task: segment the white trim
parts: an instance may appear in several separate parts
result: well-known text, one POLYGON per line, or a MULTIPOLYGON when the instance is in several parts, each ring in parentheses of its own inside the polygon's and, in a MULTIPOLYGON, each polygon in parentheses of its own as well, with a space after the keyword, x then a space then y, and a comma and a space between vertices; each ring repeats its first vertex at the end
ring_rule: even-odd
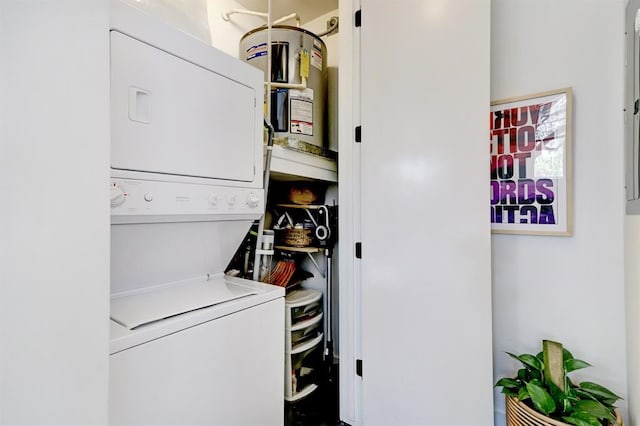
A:
POLYGON ((360 311, 359 298, 360 280, 359 261, 355 259, 355 244, 360 235, 359 220, 359 145, 354 142, 354 129, 359 123, 360 112, 359 97, 359 29, 354 28, 354 12, 359 9, 359 0, 339 0, 339 17, 341 24, 339 36, 339 106, 339 155, 338 162, 340 219, 339 224, 340 245, 339 258, 339 299, 339 313, 340 323, 339 337, 340 359, 340 420, 355 426, 361 424, 361 379, 356 375, 355 363, 360 354, 360 311))

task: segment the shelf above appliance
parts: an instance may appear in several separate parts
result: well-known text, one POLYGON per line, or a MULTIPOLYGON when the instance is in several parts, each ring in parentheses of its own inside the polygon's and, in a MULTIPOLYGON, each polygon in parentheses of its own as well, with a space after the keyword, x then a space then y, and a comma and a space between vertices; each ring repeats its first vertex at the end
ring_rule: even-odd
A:
POLYGON ((320 204, 316 205, 306 204, 276 204, 276 207, 288 208, 293 209, 300 209, 317 210, 323 207, 326 207, 326 205, 320 204))
POLYGON ((337 182, 337 161, 321 156, 297 151, 278 145, 272 146, 271 173, 273 179, 282 181, 307 179, 314 180, 320 180, 330 182, 337 182))
POLYGON ((304 247, 286 246, 276 245, 275 248, 279 250, 293 252, 306 253, 310 254, 319 252, 321 249, 317 247, 304 247))

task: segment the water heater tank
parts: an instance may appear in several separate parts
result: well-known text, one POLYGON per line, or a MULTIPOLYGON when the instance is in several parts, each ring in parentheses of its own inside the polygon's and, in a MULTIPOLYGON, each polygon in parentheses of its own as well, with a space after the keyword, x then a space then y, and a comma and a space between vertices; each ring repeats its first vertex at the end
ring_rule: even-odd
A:
POLYGON ((268 77, 267 56, 267 27, 261 27, 246 33, 240 41, 240 58, 263 71, 267 82, 270 77, 272 82, 271 99, 271 121, 275 131, 275 138, 286 138, 304 142, 325 149, 327 145, 325 136, 327 84, 326 49, 325 43, 316 35, 302 28, 280 25, 275 25, 271 31, 271 75, 268 77), (299 85, 304 87, 294 88, 286 87, 290 85, 299 85))

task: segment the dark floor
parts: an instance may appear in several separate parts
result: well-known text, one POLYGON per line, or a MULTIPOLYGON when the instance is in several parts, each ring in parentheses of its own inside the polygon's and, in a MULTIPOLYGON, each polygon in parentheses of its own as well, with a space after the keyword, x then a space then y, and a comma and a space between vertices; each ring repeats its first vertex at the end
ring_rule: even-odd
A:
POLYGON ((326 372, 322 376, 318 383, 319 387, 311 394, 307 397, 299 401, 292 403, 285 402, 285 426, 335 426, 340 424, 338 408, 338 368, 336 364, 331 370, 326 372))

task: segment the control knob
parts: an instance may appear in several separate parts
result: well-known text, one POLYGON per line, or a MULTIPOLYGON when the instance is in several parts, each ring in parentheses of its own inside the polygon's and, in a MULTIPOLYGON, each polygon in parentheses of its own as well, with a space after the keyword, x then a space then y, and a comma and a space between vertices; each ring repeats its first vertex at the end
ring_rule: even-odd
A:
POLYGON ((252 193, 249 194, 247 201, 247 203, 250 208, 254 208, 258 207, 260 199, 259 198, 256 194, 252 192, 252 193))
POLYGON ((116 183, 112 183, 111 188, 110 200, 111 208, 117 207, 123 204, 127 195, 125 191, 116 183))

